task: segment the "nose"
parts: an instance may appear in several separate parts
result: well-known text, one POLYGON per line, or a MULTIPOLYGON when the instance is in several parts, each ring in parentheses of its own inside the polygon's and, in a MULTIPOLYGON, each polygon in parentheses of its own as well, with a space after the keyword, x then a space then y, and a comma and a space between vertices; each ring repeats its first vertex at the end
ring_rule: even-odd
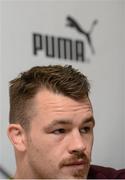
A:
POLYGON ((79 131, 75 130, 77 131, 72 132, 72 133, 69 140, 68 148, 68 152, 71 154, 78 152, 82 152, 85 151, 86 147, 85 138, 84 140, 83 135, 81 135, 79 131))

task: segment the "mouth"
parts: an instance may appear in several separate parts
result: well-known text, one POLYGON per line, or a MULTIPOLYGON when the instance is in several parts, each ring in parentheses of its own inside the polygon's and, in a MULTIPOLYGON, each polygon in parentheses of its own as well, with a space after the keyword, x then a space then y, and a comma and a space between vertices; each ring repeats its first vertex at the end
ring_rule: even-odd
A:
POLYGON ((82 167, 86 165, 87 163, 88 165, 88 163, 82 160, 80 161, 76 161, 65 164, 64 166, 73 167, 80 167, 81 166, 82 167))
POLYGON ((89 166, 89 162, 86 160, 82 160, 83 159, 79 160, 76 160, 63 163, 63 166, 62 166, 64 173, 68 174, 71 180, 73 178, 74 180, 74 177, 78 179, 83 179, 83 177, 86 178, 88 173, 89 166))

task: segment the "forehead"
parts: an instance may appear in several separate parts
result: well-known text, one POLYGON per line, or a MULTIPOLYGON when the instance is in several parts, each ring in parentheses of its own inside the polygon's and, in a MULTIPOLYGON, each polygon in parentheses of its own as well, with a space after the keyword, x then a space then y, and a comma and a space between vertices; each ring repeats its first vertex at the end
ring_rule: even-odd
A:
POLYGON ((83 123, 88 119, 92 119, 93 117, 93 113, 91 104, 89 99, 87 98, 83 100, 85 101, 79 101, 81 102, 72 99, 68 97, 64 96, 60 94, 56 94, 50 91, 45 89, 38 92, 34 98, 33 103, 33 109, 34 113, 33 114, 32 119, 34 119, 33 124, 36 124, 40 126, 45 126, 49 123, 56 120, 56 122, 62 120, 63 120, 66 122, 70 121, 71 122, 75 125, 76 124, 83 123), (37 124, 36 122, 37 120, 37 124))
POLYGON ((59 94, 53 93, 53 92, 46 89, 42 90, 40 90, 36 95, 34 98, 34 105, 40 108, 41 107, 42 109, 51 108, 54 110, 54 109, 58 111, 62 111, 64 108, 66 111, 66 107, 70 108, 67 110, 73 110, 88 109, 92 110, 92 106, 90 101, 89 98, 86 98, 82 101, 78 101, 74 100, 69 97, 59 94))

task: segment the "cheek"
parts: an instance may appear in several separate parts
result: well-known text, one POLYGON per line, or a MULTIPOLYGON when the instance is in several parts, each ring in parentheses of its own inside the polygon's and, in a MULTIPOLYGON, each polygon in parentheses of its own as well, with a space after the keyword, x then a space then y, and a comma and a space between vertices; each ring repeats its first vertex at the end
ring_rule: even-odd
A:
POLYGON ((43 140, 32 139, 29 144, 27 153, 28 159, 30 166, 31 166, 40 171, 42 171, 43 174, 44 169, 46 172, 46 168, 48 168, 52 166, 53 165, 54 157, 52 155, 51 148, 47 143, 43 142, 41 141, 43 140))
POLYGON ((47 135, 48 136, 44 135, 40 135, 40 134, 39 132, 39 136, 37 132, 36 137, 35 135, 30 137, 30 142, 29 140, 28 147, 29 151, 30 151, 35 154, 36 158, 37 156, 38 162, 41 159, 49 160, 50 161, 57 158, 55 157, 59 155, 58 148, 59 150, 58 145, 58 144, 57 140, 56 140, 52 138, 47 135))
POLYGON ((85 140, 86 142, 86 150, 88 155, 91 155, 91 153, 93 145, 94 138, 93 135, 88 136, 85 140))

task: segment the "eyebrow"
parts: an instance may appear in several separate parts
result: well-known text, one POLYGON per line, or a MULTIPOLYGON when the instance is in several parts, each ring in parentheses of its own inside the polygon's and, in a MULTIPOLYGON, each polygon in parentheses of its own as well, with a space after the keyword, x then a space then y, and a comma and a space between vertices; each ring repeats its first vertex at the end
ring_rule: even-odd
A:
MULTIPOLYGON (((48 131, 54 127, 54 126, 59 125, 72 125, 72 123, 73 125, 72 120, 69 119, 65 120, 67 119, 63 120, 65 119, 62 119, 58 120, 53 120, 53 122, 49 124, 49 125, 44 128, 47 132, 48 131)), ((93 126, 95 126, 95 122, 94 117, 91 117, 82 122, 82 124, 94 123, 93 124, 93 126)))
POLYGON ((72 121, 70 120, 65 120, 61 119, 63 120, 59 119, 61 120, 53 120, 52 123, 51 123, 44 128, 45 131, 47 131, 51 130, 54 126, 59 125, 71 125, 72 123, 72 121))
POLYGON ((95 126, 95 120, 93 116, 89 118, 84 121, 83 124, 92 123, 93 123, 93 126, 95 126))

